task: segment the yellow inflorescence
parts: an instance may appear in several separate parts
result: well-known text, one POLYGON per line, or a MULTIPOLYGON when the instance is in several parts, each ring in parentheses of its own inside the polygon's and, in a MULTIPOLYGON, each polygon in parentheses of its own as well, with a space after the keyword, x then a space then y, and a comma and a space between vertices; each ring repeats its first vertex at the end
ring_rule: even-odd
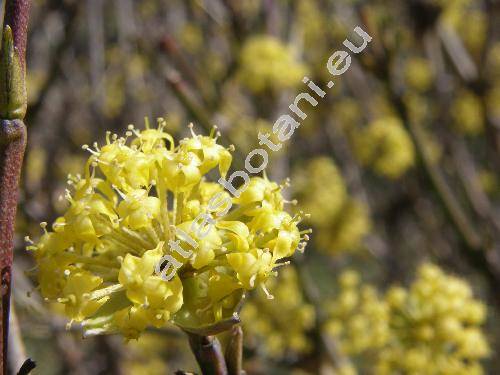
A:
POLYGON ((318 246, 321 250, 331 253, 354 250, 358 249, 364 236, 368 234, 371 228, 371 224, 367 207, 362 203, 348 195, 346 186, 341 174, 332 160, 326 157, 319 157, 312 160, 293 175, 294 188, 298 193, 301 208, 312 215, 307 219, 317 229, 316 236, 318 246))
POLYGON ((415 153, 413 144, 407 132, 398 118, 389 116, 376 120, 360 131, 353 136, 354 150, 361 163, 372 166, 376 172, 389 178, 398 178, 403 174, 414 164, 415 158, 415 153))
POLYGON ((485 305, 473 298, 471 289, 466 282, 456 277, 448 275, 432 264, 424 264, 419 268, 417 278, 408 289, 393 287, 387 292, 384 298, 378 296, 373 288, 359 285, 359 275, 352 271, 344 272, 340 278, 340 291, 335 301, 329 305, 329 318, 324 329, 339 341, 342 351, 348 355, 369 358, 377 375, 398 373, 411 374, 482 374, 480 360, 488 357, 490 350, 480 326, 484 323, 486 315, 485 305))
POLYGON ((47 299, 65 305, 65 313, 71 321, 82 322, 87 335, 119 332, 128 338, 137 338, 148 326, 163 327, 169 320, 184 327, 210 326, 233 315, 244 291, 260 286, 266 291, 265 284, 281 260, 292 255, 296 249, 304 247, 298 227, 300 216, 290 216, 285 210, 281 191, 283 187, 262 177, 251 178, 247 189, 237 198, 231 197, 219 184, 206 181, 204 175, 217 168, 222 176, 226 175, 232 160, 231 151, 217 144, 217 135, 203 136, 193 134, 176 144, 171 136, 164 131, 165 121, 160 118, 158 128, 139 131, 131 126, 123 139, 108 133, 105 146, 83 147, 91 153, 83 175, 70 176, 66 197, 70 204, 64 215, 56 220, 50 232, 42 222, 45 234, 28 248, 34 252, 41 294, 47 299), (155 273, 155 267, 167 253, 183 264, 173 278, 167 282, 155 273), (232 209, 224 216, 217 215, 224 207, 210 208, 207 203, 217 193, 232 203, 232 209), (208 233, 199 239, 190 226, 200 213, 206 213, 214 224, 199 225, 208 233), (178 240, 185 251, 192 250, 192 256, 186 259, 169 246, 169 240, 178 240), (180 228, 197 242, 194 248, 179 232, 180 228))
POLYGON ((482 105, 480 99, 474 94, 465 90, 460 92, 454 101, 451 108, 451 112, 454 122, 455 128, 460 132, 467 135, 478 135, 483 131, 484 125, 484 114, 482 105))
POLYGON ((299 286, 295 269, 290 266, 283 271, 278 283, 275 278, 270 283, 270 289, 277 299, 268 302, 262 293, 254 294, 245 305, 242 311, 243 322, 249 322, 244 327, 248 342, 256 341, 264 346, 257 346, 265 353, 274 358, 283 356, 287 354, 304 354, 312 348, 312 344, 307 336, 307 331, 314 327, 315 317, 314 307, 304 302, 299 286))
POLYGON ((474 299, 469 285, 463 280, 446 274, 435 265, 425 264, 419 268, 417 278, 408 290, 397 287, 391 288, 386 295, 386 300, 391 312, 391 341, 379 356, 378 370, 379 374, 393 374, 395 369, 411 374, 482 374, 482 369, 478 361, 489 355, 489 347, 479 325, 485 322, 486 312, 485 305, 474 299))
POLYGON ((431 86, 434 78, 433 73, 429 61, 423 58, 414 57, 408 60, 405 66, 405 79, 409 87, 418 91, 419 92, 424 92, 428 90, 431 86))
POLYGON ((371 286, 364 286, 360 285, 360 279, 358 274, 353 271, 344 271, 339 278, 340 291, 335 300, 327 305, 327 310, 329 317, 325 326, 325 330, 330 334, 339 340, 340 348, 343 353, 349 355, 353 355, 370 350, 374 350, 382 348, 387 342, 389 337, 389 328, 388 324, 389 314, 388 306, 380 299, 375 288, 371 286))
POLYGON ((291 50, 277 39, 270 36, 256 36, 251 38, 246 42, 241 51, 240 60, 241 67, 238 75, 243 85, 256 94, 271 90, 280 90, 294 87, 300 84, 302 78, 306 72, 305 66, 296 60, 293 55, 291 50))

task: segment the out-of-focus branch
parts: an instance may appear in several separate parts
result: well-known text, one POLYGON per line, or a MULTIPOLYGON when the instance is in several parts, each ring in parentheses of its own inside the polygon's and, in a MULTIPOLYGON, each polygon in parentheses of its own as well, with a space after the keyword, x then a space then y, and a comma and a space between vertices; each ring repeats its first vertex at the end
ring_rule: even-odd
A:
POLYGON ((335 370, 339 370, 349 364, 349 359, 344 356, 338 349, 338 345, 335 339, 325 333, 323 325, 326 318, 324 311, 321 305, 321 298, 319 290, 312 279, 303 259, 295 258, 292 260, 297 267, 297 272, 299 280, 299 284, 302 290, 303 295, 306 301, 314 307, 316 314, 316 318, 314 332, 317 337, 319 343, 324 349, 325 353, 335 370))
POLYGON ((478 70, 474 62, 468 53, 458 35, 448 28, 442 25, 438 25, 438 36, 442 39, 443 45, 460 76, 467 82, 473 82, 477 80, 479 76, 478 70))
POLYGON ((105 368, 104 373, 111 375, 123 375, 124 373, 121 363, 122 358, 121 357, 120 347, 117 345, 113 345, 113 337, 109 336, 99 336, 96 338, 97 348, 98 352, 103 353, 105 360, 105 368))
MULTIPOLYGON (((423 170, 433 190, 436 194, 455 231, 461 240, 460 250, 470 264, 485 276, 492 290, 496 290, 500 282, 500 262, 496 253, 488 250, 483 240, 449 185, 439 166, 434 164, 428 152, 426 145, 426 135, 421 124, 410 121, 406 106, 402 94, 393 85, 390 72, 391 61, 389 56, 375 54, 376 66, 367 66, 385 87, 389 99, 408 130, 415 146, 418 159, 423 170)), ((500 303, 497 297, 496 302, 500 303)))
POLYGON ((453 152, 453 156, 455 160, 455 164, 460 178, 472 207, 476 213, 481 219, 489 221, 495 226, 496 230, 500 233, 500 222, 494 214, 490 200, 481 187, 479 177, 472 158, 463 139, 455 139, 452 144, 453 152))
POLYGON ((236 1, 232 0, 221 0, 226 7, 229 13, 230 17, 231 25, 235 36, 237 40, 241 42, 243 40, 246 33, 246 29, 244 20, 244 16, 241 13, 236 4, 235 6, 236 1))
POLYGON ((37 124, 32 120, 36 119, 37 115, 43 107, 44 101, 48 93, 57 79, 61 72, 62 57, 70 45, 75 34, 74 32, 78 24, 77 24, 76 20, 81 2, 77 0, 69 3, 63 2, 64 5, 63 10, 65 19, 64 24, 63 35, 50 56, 48 64, 49 70, 45 79, 38 93, 36 101, 30 105, 27 115, 27 122, 37 124))
POLYGON ((210 90, 210 82, 203 82, 200 77, 188 61, 180 49, 175 39, 168 35, 167 35, 161 40, 160 46, 172 59, 174 63, 186 78, 192 83, 205 105, 210 106, 215 106, 214 99, 214 90, 210 90))
MULTIPOLYGON (((204 108, 195 101, 190 92, 186 84, 182 79, 177 71, 173 70, 167 74, 166 80, 172 89, 176 97, 196 122, 198 124, 202 126, 208 133, 212 130, 213 126, 210 121, 209 116, 204 108)), ((220 138, 224 144, 234 144, 226 134, 221 133, 220 138)), ((242 158, 238 158, 233 160, 235 168, 242 166, 242 158)))
POLYGON ((425 146, 425 134, 423 129, 420 124, 409 121, 406 108, 401 98, 391 91, 390 97, 405 125, 408 129, 416 148, 418 158, 425 173, 433 189, 437 195, 445 211, 457 233, 461 239, 463 244, 460 248, 468 261, 473 266, 486 277, 492 289, 490 290, 496 290, 500 282, 500 277, 499 260, 494 252, 490 252, 485 246, 483 240, 466 214, 459 202, 453 191, 448 184, 441 170, 432 161, 425 146))
POLYGON ((167 75, 166 80, 169 85, 172 89, 175 95, 188 112, 205 130, 209 132, 212 127, 212 125, 207 114, 194 100, 191 96, 186 85, 177 71, 171 70, 167 75))
MULTIPOLYGON (((487 83, 483 78, 484 70, 482 66, 478 68, 467 51, 458 35, 452 30, 441 26, 438 30, 438 36, 441 40, 444 48, 448 55, 459 78, 480 97, 483 114, 489 141, 497 156, 500 155, 500 124, 495 122, 488 114, 486 93, 487 83)), ((498 157, 492 157, 493 161, 496 161, 498 167, 498 157)))
POLYGON ((104 24, 104 17, 103 13, 104 2, 101 0, 87 0, 86 4, 87 18, 89 26, 89 42, 88 46, 89 52, 91 85, 93 93, 92 94, 93 101, 92 103, 95 108, 96 112, 101 112, 105 96, 105 47, 104 24))
POLYGON ((187 332, 189 339, 189 343, 192 351, 202 372, 203 375, 228 375, 228 370, 220 344, 218 340, 215 336, 201 336, 187 332))

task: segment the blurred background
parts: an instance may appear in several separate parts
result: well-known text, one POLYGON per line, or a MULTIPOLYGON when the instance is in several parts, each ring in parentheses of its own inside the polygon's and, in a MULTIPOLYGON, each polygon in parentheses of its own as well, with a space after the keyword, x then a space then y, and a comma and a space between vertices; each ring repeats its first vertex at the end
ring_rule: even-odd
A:
POLYGON ((12 361, 22 361, 24 352, 38 363, 37 374, 167 374, 180 369, 198 371, 184 334, 173 326, 149 332, 136 341, 125 343, 119 336, 82 339, 80 330, 65 330, 66 321, 41 299, 30 271, 35 265, 24 243, 23 236, 40 237, 40 221, 52 222, 65 209, 64 194, 67 173, 81 173, 87 155, 80 145, 103 141, 106 129, 121 134, 130 123, 142 128, 145 118, 165 117, 168 132, 180 138, 188 133, 187 123, 194 122, 196 132, 208 133, 214 123, 220 127, 223 145, 236 145, 235 162, 257 146, 257 133, 272 130, 272 125, 304 87, 301 81, 305 74, 323 89, 330 78, 325 63, 347 36, 354 42, 352 29, 358 24, 374 38, 365 50, 354 57, 349 71, 336 80, 336 85, 316 108, 308 110, 308 117, 281 151, 271 154, 267 174, 275 180, 292 179, 286 194, 299 200, 299 208, 312 215, 306 224, 314 229, 308 246, 269 288, 276 298, 270 301, 258 293, 250 297, 242 312, 245 337, 244 367, 248 374, 459 374, 500 373, 500 315, 500 2, 493 0, 416 0, 404 1, 320 0, 113 0, 34 0, 31 14, 27 65, 29 138, 22 181, 15 254, 14 305, 11 340, 12 361), (437 366, 423 373, 418 368, 432 357, 437 366))

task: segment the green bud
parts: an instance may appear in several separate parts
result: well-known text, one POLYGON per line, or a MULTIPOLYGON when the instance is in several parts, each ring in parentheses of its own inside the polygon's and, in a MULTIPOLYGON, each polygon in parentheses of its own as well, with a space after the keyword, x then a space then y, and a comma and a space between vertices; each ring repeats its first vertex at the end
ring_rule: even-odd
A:
POLYGON ((20 57, 17 50, 14 45, 11 27, 7 25, 3 31, 2 48, 0 52, 0 118, 9 120, 16 119, 23 119, 26 113, 27 107, 27 95, 25 81, 25 72, 21 64, 20 57))

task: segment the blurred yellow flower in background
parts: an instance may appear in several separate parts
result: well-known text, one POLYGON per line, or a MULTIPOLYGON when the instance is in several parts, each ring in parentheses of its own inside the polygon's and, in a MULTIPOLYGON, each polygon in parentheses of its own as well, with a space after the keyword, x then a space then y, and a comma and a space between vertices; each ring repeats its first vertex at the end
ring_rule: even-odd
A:
POLYGON ((353 144, 355 153, 362 164, 372 166, 377 173, 386 177, 393 179, 397 178, 404 174, 415 163, 415 153, 413 143, 409 135, 398 118, 394 117, 383 117, 372 122, 366 127, 357 132, 353 138, 353 144))
POLYGON ((254 36, 247 41, 242 48, 240 56, 240 62, 241 66, 239 71, 238 76, 242 84, 254 93, 260 93, 270 90, 281 90, 295 87, 301 84, 301 80, 307 71, 306 67, 295 58, 290 48, 282 44, 280 40, 270 36, 260 35, 262 36, 254 36))
POLYGON ((292 267, 287 267, 283 271, 279 280, 273 279, 268 286, 276 298, 269 302, 263 293, 253 293, 242 311, 242 318, 245 323, 244 326, 248 342, 270 357, 277 358, 289 355, 305 354, 311 350, 312 345, 306 333, 313 328, 315 321, 315 312, 313 306, 305 302, 301 292, 296 270, 292 267))
POLYGON ((320 250, 330 254, 334 254, 344 251, 350 251, 360 249, 363 238, 371 231, 371 223, 367 207, 361 202, 349 196, 345 182, 340 172, 332 160, 326 157, 317 157, 296 170, 292 177, 294 190, 300 202, 300 207, 311 215, 307 219, 316 229, 316 239, 320 250))

